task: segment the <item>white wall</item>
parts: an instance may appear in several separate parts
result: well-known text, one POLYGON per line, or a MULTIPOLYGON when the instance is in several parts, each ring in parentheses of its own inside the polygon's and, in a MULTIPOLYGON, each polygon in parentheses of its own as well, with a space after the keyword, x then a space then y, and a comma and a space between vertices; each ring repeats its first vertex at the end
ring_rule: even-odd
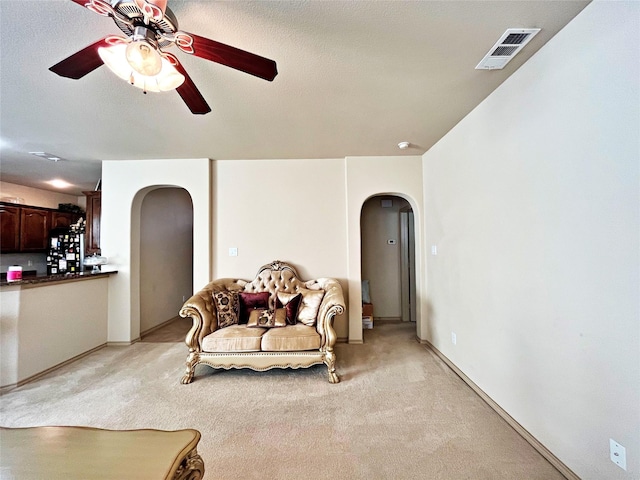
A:
POLYGON ((140 210, 145 195, 157 188, 170 186, 184 188, 190 195, 193 205, 193 285, 204 285, 210 280, 211 226, 210 194, 211 172, 209 159, 182 159, 178 160, 132 160, 104 161, 102 167, 101 250, 109 260, 110 269, 117 269, 119 274, 109 277, 109 342, 130 342, 136 340, 140 333, 140 210))
POLYGON ((2 287, 0 294, 2 309, 0 316, 0 329, 2 341, 0 386, 4 387, 15 384, 106 343, 107 339, 107 321, 108 277, 102 276, 90 279, 60 283, 2 287))
POLYGON ((417 296, 417 335, 426 325, 426 315, 421 314, 424 310, 421 293, 425 287, 423 261, 424 255, 422 227, 423 209, 422 159, 418 156, 398 156, 396 157, 347 157, 346 162, 347 217, 348 242, 347 247, 348 254, 349 328, 349 342, 356 344, 363 342, 362 320, 361 270, 361 227, 360 222, 362 207, 369 197, 380 195, 392 195, 401 197, 407 200, 414 211, 416 222, 416 264, 416 269, 419 273, 416 280, 417 296))
POLYGON ((362 207, 361 222, 361 232, 362 280, 368 279, 370 283, 370 294, 374 308, 374 315, 376 319, 391 319, 398 320, 402 318, 401 260, 400 209, 410 206, 407 201, 399 197, 377 196, 366 201, 362 207), (389 200, 393 204, 389 207, 381 207, 381 199, 389 200), (389 244, 388 240, 395 240, 395 244, 389 244))
POLYGON ((4 387, 17 384, 19 380, 18 375, 18 355, 19 347, 18 343, 19 337, 18 332, 18 328, 20 309, 20 286, 5 286, 0 288, 0 300, 1 304, 0 313, 0 387, 4 387))
MULTIPOLYGON (((344 159, 329 159, 311 160, 299 159, 295 160, 232 160, 214 161, 213 214, 214 254, 212 258, 213 278, 233 277, 252 280, 261 266, 276 259, 292 263, 303 280, 332 276, 341 282, 346 299, 347 291, 345 200, 344 159), (231 247, 238 248, 238 255, 230 258, 229 251, 231 247)), ((339 338, 346 338, 348 334, 346 314, 335 319, 334 327, 339 338)))
POLYGON ((140 210, 144 196, 159 186, 180 186, 190 193, 194 207, 193 288, 198 290, 213 278, 230 277, 253 279, 259 267, 275 259, 290 262, 296 266, 303 280, 332 276, 341 282, 348 307, 352 309, 350 298, 355 285, 356 302, 355 315, 349 313, 336 318, 335 328, 338 337, 362 342, 360 279, 360 214, 362 206, 368 197, 383 193, 401 196, 408 200, 415 212, 421 213, 422 197, 422 164, 419 156, 338 159, 254 160, 216 160, 104 161, 103 167, 101 247, 103 255, 108 256, 110 268, 119 270, 117 277, 110 280, 109 314, 109 342, 131 342, 140 334, 140 210), (230 247, 237 248, 238 256, 229 257, 230 247))
POLYGON ((140 329, 142 333, 176 317, 185 300, 193 294, 193 210, 190 196, 185 190, 174 188, 159 188, 148 193, 142 201, 140 219, 140 329))
POLYGON ((0 254, 0 272, 6 273, 9 267, 15 265, 23 267, 23 271, 26 272, 35 270, 37 275, 47 275, 47 252, 43 253, 4 253, 0 254))
POLYGON ((424 336, 582 479, 640 479, 640 349, 639 274, 640 41, 640 2, 601 2, 596 0, 424 156, 426 244, 438 246, 438 256, 428 256, 428 300, 433 313, 424 336), (626 446, 628 469, 627 473, 609 460, 609 438, 626 446), (450 341, 452 330, 457 333, 457 346, 450 341))
POLYGON ((21 200, 17 203, 34 206, 57 209, 60 203, 68 203, 80 206, 85 209, 85 196, 80 197, 73 195, 18 185, 6 182, 0 182, 0 196, 3 201, 7 201, 4 197, 18 198, 21 200))

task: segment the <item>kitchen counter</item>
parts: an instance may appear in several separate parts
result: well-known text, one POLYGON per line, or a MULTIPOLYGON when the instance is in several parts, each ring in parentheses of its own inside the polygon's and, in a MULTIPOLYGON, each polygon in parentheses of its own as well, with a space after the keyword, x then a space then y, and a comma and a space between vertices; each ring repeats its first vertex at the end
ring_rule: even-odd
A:
POLYGON ((81 272, 51 275, 47 275, 23 277, 22 280, 9 282, 5 280, 0 281, 0 287, 11 286, 25 286, 23 285, 36 286, 42 284, 62 283, 72 281, 100 278, 117 273, 117 270, 105 270, 94 273, 90 270, 81 272))
POLYGON ((116 271, 103 271, 94 274, 89 270, 81 273, 28 277, 18 281, 0 283, 0 331, 0 393, 25 383, 49 371, 106 345, 108 337, 108 294, 110 278, 116 271))

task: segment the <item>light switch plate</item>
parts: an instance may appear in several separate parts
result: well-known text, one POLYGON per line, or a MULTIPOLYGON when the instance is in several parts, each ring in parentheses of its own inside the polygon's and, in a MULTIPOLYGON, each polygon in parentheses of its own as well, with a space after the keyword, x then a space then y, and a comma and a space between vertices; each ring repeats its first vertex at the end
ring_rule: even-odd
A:
POLYGON ((235 247, 230 247, 229 250, 229 256, 238 256, 238 249, 235 247))
POLYGON ((610 439, 610 460, 621 468, 626 471, 627 470, 626 461, 626 448, 619 444, 614 440, 610 439))

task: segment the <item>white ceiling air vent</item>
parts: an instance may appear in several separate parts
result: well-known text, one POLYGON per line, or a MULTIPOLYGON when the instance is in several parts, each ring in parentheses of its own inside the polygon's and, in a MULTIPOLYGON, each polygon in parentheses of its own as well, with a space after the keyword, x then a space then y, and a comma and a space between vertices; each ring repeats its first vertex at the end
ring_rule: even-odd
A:
POLYGON ((541 30, 537 28, 519 29, 513 28, 506 31, 475 68, 476 69, 482 69, 491 70, 504 68, 509 61, 541 30))

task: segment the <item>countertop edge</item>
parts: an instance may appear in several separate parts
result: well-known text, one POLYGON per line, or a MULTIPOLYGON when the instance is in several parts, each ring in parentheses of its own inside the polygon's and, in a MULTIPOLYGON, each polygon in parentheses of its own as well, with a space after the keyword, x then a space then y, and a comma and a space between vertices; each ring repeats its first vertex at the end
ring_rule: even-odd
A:
POLYGON ((83 272, 71 274, 67 274, 51 275, 32 277, 17 281, 4 281, 0 282, 0 287, 31 287, 44 286, 54 284, 67 283, 75 281, 81 281, 102 278, 106 278, 110 275, 119 273, 116 269, 112 271, 102 271, 97 273, 87 272, 83 272))

